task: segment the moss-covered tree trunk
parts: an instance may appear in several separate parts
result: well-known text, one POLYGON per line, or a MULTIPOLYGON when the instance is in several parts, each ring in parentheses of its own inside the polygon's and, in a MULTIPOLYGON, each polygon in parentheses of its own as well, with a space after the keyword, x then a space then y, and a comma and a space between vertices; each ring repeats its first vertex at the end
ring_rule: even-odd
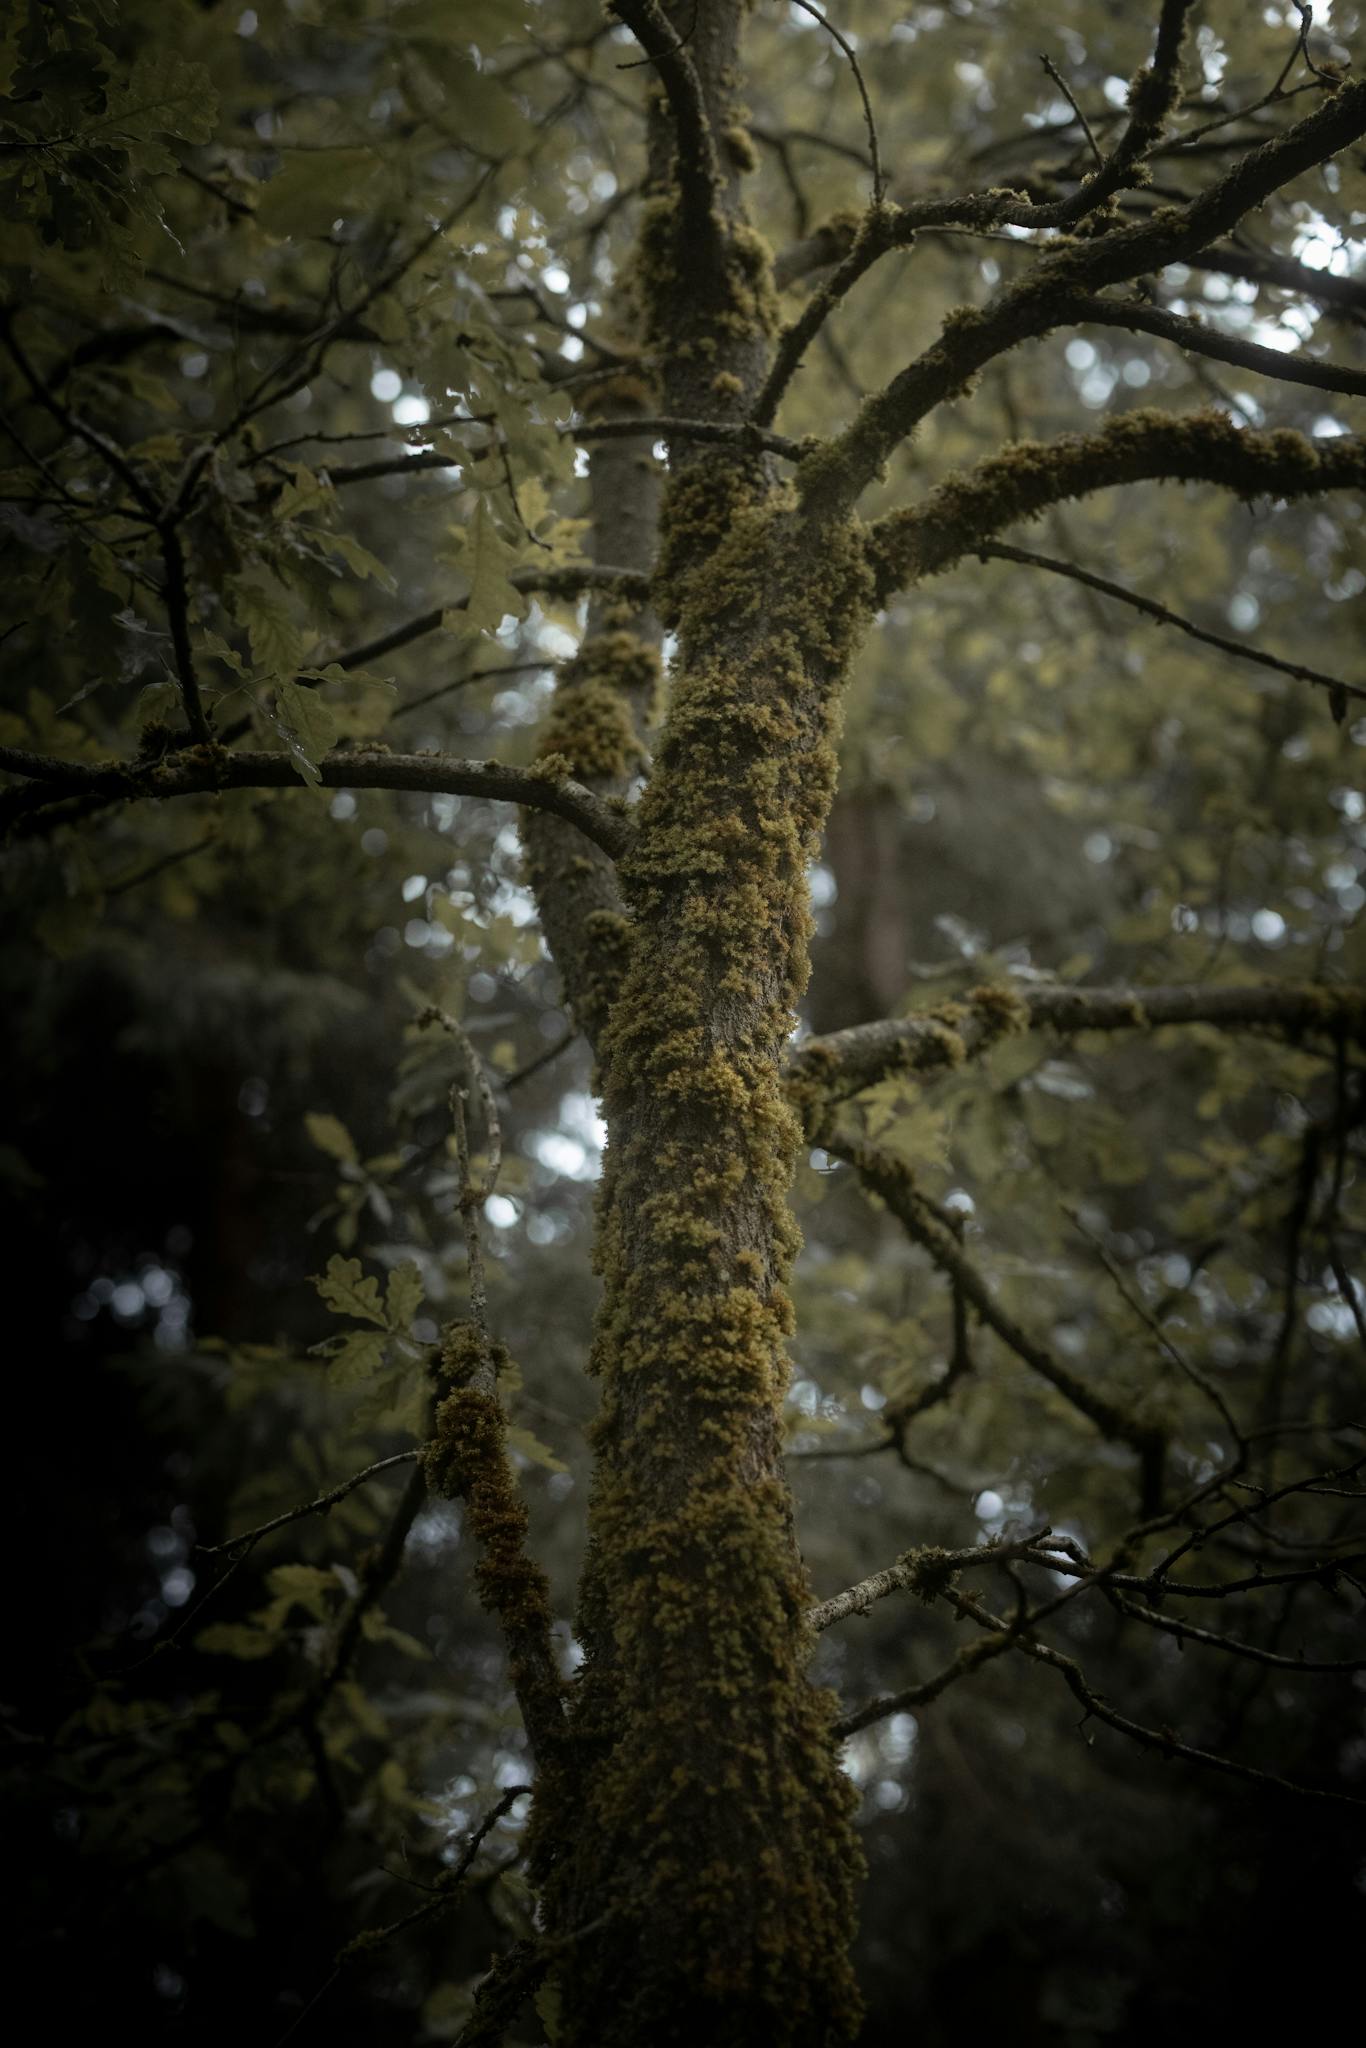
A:
MULTIPOLYGON (((573 1709, 568 1768, 542 1794, 540 1861, 551 1935, 567 1942, 557 1970, 566 2043, 819 2044, 848 2037, 857 2009, 848 1959, 859 1857, 825 1696, 808 1683, 807 1588, 780 1451, 790 1312, 786 1285, 797 1238, 786 1197, 799 1131, 780 1087, 780 1060, 807 972, 807 873, 833 794, 839 693, 859 621, 869 612, 868 572, 851 526, 813 523, 756 449, 678 445, 661 523, 656 595, 677 636, 668 712, 623 880, 627 921, 594 971, 591 929, 567 935, 561 964, 580 1015, 605 1018, 596 1036, 610 1137, 598 1239, 605 1289, 594 1350, 602 1401, 580 1628, 587 1654, 573 1709)), ((741 6, 712 0, 681 21, 709 141, 690 131, 686 101, 655 105, 651 149, 654 186, 628 294, 630 320, 655 371, 661 410, 691 420, 737 421, 763 381, 772 326, 767 254, 745 221, 738 188, 747 153, 735 91, 741 6)), ((612 664, 603 662, 582 733, 571 676, 549 738, 584 773, 603 775, 612 664)), ((661 9, 623 10, 668 72, 661 9)))

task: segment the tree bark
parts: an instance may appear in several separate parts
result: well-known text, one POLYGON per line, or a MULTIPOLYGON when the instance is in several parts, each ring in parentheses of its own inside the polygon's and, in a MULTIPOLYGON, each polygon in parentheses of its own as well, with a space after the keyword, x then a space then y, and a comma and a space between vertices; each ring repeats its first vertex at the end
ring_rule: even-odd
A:
MULTIPOLYGON (((810 1591, 797 1548, 780 1444, 791 1314, 786 1285, 798 1238, 786 1197, 800 1130, 782 1086, 782 1056, 807 971, 807 875, 833 795, 839 694, 859 622, 870 613, 871 578, 853 522, 803 516, 762 452, 693 440, 675 449, 660 535, 657 588, 666 623, 677 631, 671 704, 623 881, 627 919, 621 980, 606 1009, 590 986, 610 1137, 597 1252, 605 1283, 592 1363, 603 1390, 579 1628, 587 1656, 571 1710, 573 1766, 541 1794, 536 1857, 563 1998, 565 2043, 815 2046, 851 2037, 859 2009, 849 1961, 860 1858, 852 1823, 853 1793, 837 1762, 832 1700, 808 1682, 810 1591)), ((715 4, 684 14, 679 48, 661 8, 621 6, 673 97, 676 126, 656 111, 650 152, 655 183, 628 292, 658 375, 662 412, 692 420, 734 420, 762 382, 773 323, 769 259, 740 206, 741 113, 733 103, 741 8, 715 4)), ((595 789, 591 764, 568 748, 576 773, 595 789)))

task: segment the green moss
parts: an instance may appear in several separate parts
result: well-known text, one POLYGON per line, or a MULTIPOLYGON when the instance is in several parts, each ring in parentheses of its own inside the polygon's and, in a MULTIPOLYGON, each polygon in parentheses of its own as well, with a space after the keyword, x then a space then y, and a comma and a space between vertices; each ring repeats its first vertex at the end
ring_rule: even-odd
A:
POLYGON ((526 1643, 544 1640, 552 1620, 547 1579, 525 1550, 528 1520, 506 1450, 506 1423, 495 1382, 510 1363, 505 1348, 468 1321, 448 1325, 441 1345, 441 1372, 453 1388, 436 1406, 432 1436, 422 1455, 432 1491, 463 1501, 478 1553, 475 1580, 483 1605, 498 1615, 510 1647, 514 1682, 521 1689, 532 1674, 520 1660, 526 1643))
POLYGON ((899 1561, 906 1575, 906 1586, 926 1605, 932 1605, 953 1583, 956 1575, 947 1552, 939 1547, 927 1546, 905 1554, 899 1561))
MULTIPOLYGON (((661 667, 656 649, 634 632, 618 624, 587 638, 574 658, 563 666, 534 771, 557 778, 570 774, 610 800, 622 797, 646 761, 642 736, 656 717, 661 667)), ((618 986, 629 939, 629 927, 618 911, 614 872, 606 857, 588 853, 574 836, 566 852, 566 836, 554 821, 532 814, 524 823, 527 874, 545 916, 552 919, 558 907, 564 922, 548 930, 557 959, 575 993, 576 1020, 596 1044, 618 986)))
POLYGON ((777 329, 778 307, 772 280, 772 252, 765 239, 745 222, 718 213, 713 220, 715 258, 701 265, 675 195, 658 196, 644 203, 636 247, 622 285, 648 346, 664 367, 666 385, 669 363, 710 363, 724 347, 731 354, 736 343, 760 343, 777 329))
POLYGON ((1032 1027, 1029 1006, 1017 989, 1008 985, 982 985, 972 990, 967 999, 969 1008, 975 1015, 986 1042, 990 1043, 1007 1035, 1028 1031, 1032 1027))
MULTIPOLYGON (((1152 478, 1179 480, 1189 477, 1224 485, 1248 501, 1271 492, 1288 498, 1313 493, 1340 478, 1331 441, 1316 445, 1294 430, 1242 431, 1225 414, 1208 409, 1176 416, 1150 408, 1137 408, 1109 420, 1094 434, 1065 436, 1051 442, 1018 441, 967 472, 947 477, 919 505, 879 520, 869 535, 869 553, 880 596, 928 571, 948 568, 982 540, 1054 504, 1107 487, 1152 478)), ((797 474, 805 502, 813 498, 814 465, 837 463, 838 456, 826 451, 801 465, 797 474)))
MULTIPOLYGON (((780 1078, 783 1053, 807 970, 807 873, 834 791, 840 688, 870 596, 861 534, 851 521, 807 534, 789 493, 768 486, 760 464, 727 459, 697 463, 672 484, 664 515, 662 600, 681 637, 672 708, 623 877, 635 937, 603 1042, 610 1143, 597 1238, 605 1294, 591 1363, 603 1386, 591 1520, 592 1564, 580 1627, 589 1655, 574 1725, 593 1761, 566 1827, 588 1847, 545 1877, 551 1925, 568 1920, 574 1886, 588 1890, 595 1844, 608 1843, 633 1916, 649 1918, 651 1954, 671 1957, 671 2001, 697 1986, 697 2014, 671 2018, 667 2039, 815 2044, 847 2037, 856 2009, 847 1956, 858 1862, 850 1786, 838 1769, 830 1734, 832 1702, 805 1679, 807 1587, 795 1546, 779 1447, 792 1311, 786 1282, 799 1240, 786 1198, 800 1131, 780 1078)), ((665 2038, 644 1989, 640 2038, 665 2038)))
POLYGON ((721 139, 731 164, 742 174, 755 172, 758 168, 758 154, 752 137, 748 130, 737 122, 728 126, 723 130, 721 139))

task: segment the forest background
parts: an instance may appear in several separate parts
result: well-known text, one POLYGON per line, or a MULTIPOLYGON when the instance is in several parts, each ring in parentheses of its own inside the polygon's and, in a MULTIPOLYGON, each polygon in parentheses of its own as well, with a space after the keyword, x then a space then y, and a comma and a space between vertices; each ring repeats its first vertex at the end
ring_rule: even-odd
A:
MULTIPOLYGON (((97 1, 12 9, 0 48, 4 196, 2 762, 8 767, 4 1055, 13 1090, 0 1174, 10 1271, 13 1537, 7 1771, 26 1975, 71 2025, 117 2020, 168 2040, 456 2040, 490 1964, 538 1938, 527 1865, 529 1750, 498 1621, 481 1604, 469 1504, 427 1496, 411 1455, 428 1430, 431 1353, 483 1285, 533 1552, 548 1573, 554 1657, 572 1671, 593 1419, 591 1234, 603 1139, 590 1052, 547 946, 511 799, 556 804, 565 844, 614 846, 623 806, 564 773, 553 710, 594 605, 635 600, 580 565, 649 566, 651 498, 678 442, 601 428, 655 410, 629 290, 654 77, 630 28, 586 0, 260 0, 258 7, 97 1), (221 741, 276 756, 254 786, 135 802, 102 763, 176 761, 207 715, 221 741), (327 1510, 226 1545, 389 1459, 327 1510), (384 759, 503 763, 463 781, 384 759)), ((867 2041, 1262 2039, 1282 2001, 1304 2024, 1350 1982, 1362 1931, 1362 1172, 1366 746, 1361 499, 1146 481, 1062 503, 883 604, 846 690, 837 797, 809 879, 816 927, 801 1032, 819 1039, 878 1018, 923 1017, 796 1162, 796 1318, 783 1441, 805 1567, 821 1602, 910 1554, 923 1576, 822 1631, 813 1669, 853 1727, 842 1748, 867 1865, 856 1959, 867 2041), (1166 1494, 1229 1521, 1182 1569, 1248 1589, 1193 1610, 1116 1591, 1068 1601, 1041 1632, 1126 1733, 1017 1644, 974 1666, 964 1596, 1007 1618, 1106 1555, 1147 1515, 1159 1438, 1166 1494), (965 1566, 957 1609, 923 1558, 1001 1543, 1033 1558, 965 1566)), ((1126 131, 1128 80, 1151 58, 1156 5, 840 2, 830 13, 763 3, 746 20, 745 121, 725 142, 777 269, 779 325, 810 308, 870 203, 1007 186, 1039 205, 1074 191, 1126 131)), ((1290 181, 1196 263, 1167 265, 1123 321, 1080 322, 1001 354, 894 452, 859 508, 870 522, 1000 451, 1162 411, 1351 445, 1365 383, 1361 140, 1290 181), (1161 322, 1199 320, 1224 351, 1184 347, 1161 322)), ((1180 203, 1332 97, 1362 48, 1358 9, 1212 5, 1191 10, 1170 128, 1119 217, 1180 203)), ((767 431, 778 463, 844 430, 909 357, 1013 280, 1044 236, 1009 222, 926 225, 829 310, 767 431)), ((559 2038, 552 1975, 508 2038, 559 2038)))

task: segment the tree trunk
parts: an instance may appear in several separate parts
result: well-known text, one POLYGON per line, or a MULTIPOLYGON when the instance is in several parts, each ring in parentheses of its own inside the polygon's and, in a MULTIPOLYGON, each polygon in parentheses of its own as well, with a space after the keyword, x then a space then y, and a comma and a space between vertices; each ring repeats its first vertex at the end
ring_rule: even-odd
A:
POLYGON ((603 1385, 575 1749, 580 1776, 545 1838, 553 1930, 608 1923, 570 1949, 564 1975, 571 2042, 814 2043, 845 2037, 856 2007, 847 1963, 857 1862, 851 1803, 829 1733, 830 1703, 806 1681, 808 1590, 795 1543, 779 1438, 790 1314, 785 1284, 797 1237, 785 1198, 798 1132, 780 1089, 779 1063, 805 973, 809 921, 805 874, 833 788, 836 689, 849 647, 838 622, 859 614, 864 574, 856 549, 829 546, 817 579, 795 514, 763 510, 742 518, 707 570, 707 602, 684 614, 672 710, 626 876, 634 933, 629 966, 603 1042, 610 1143, 598 1249, 606 1282, 594 1360, 603 1385))
MULTIPOLYGON (((660 535, 657 587, 666 622, 678 632, 669 713, 623 878, 628 922, 595 970, 591 939, 558 949, 571 999, 596 1040, 610 1137, 597 1247, 605 1285, 593 1355, 602 1395, 580 1627, 587 1657, 572 1710, 567 1762, 541 1790, 537 1857, 552 1942, 563 1940, 561 2039, 570 2044, 824 2044, 851 2036, 859 2010, 848 1959, 859 1865, 851 1788, 837 1764, 830 1699, 807 1681, 809 1598, 780 1451, 790 1312, 786 1283, 798 1236, 786 1200, 799 1130, 780 1088, 780 1060, 807 972, 807 873, 833 796, 838 696, 870 585, 852 525, 817 532, 757 452, 684 443, 674 448, 660 535)), ((744 138, 730 97, 738 71, 739 5, 695 9, 687 43, 713 134, 733 137, 704 206, 689 203, 687 147, 657 108, 650 138, 653 182, 628 300, 667 415, 736 420, 762 380, 772 324, 768 255, 744 220, 738 189, 744 138)), ((572 678, 549 738, 585 777, 604 764, 586 757, 572 721, 572 678)))

